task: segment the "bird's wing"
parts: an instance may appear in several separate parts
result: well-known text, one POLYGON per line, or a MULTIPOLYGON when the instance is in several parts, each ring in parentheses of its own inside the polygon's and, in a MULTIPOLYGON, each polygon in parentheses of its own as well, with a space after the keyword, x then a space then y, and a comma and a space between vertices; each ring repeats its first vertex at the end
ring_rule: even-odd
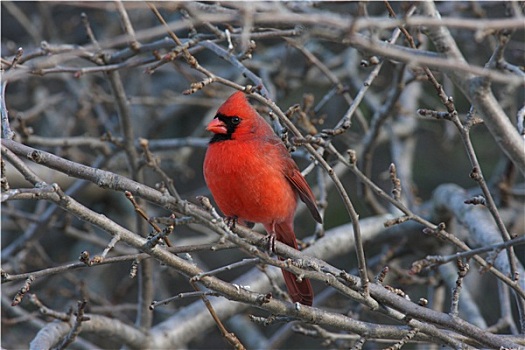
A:
POLYGON ((286 177, 291 184, 298 193, 300 199, 304 202, 311 213, 313 217, 317 222, 322 223, 322 219, 317 207, 315 198, 308 184, 291 158, 290 160, 294 166, 291 171, 286 174, 286 177))

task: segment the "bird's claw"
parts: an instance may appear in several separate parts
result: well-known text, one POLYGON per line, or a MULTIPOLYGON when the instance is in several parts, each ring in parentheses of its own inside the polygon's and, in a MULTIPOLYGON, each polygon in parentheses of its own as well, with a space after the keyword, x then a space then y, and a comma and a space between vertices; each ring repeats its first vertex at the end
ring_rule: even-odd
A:
POLYGON ((240 225, 245 226, 251 229, 255 226, 255 223, 243 220, 244 219, 240 219, 236 216, 229 216, 224 219, 224 220, 230 229, 234 229, 235 228, 237 224, 242 224, 240 225))
POLYGON ((237 217, 226 217, 224 220, 226 224, 231 230, 234 229, 237 223, 237 217))
POLYGON ((268 242, 268 249, 273 255, 275 252, 275 247, 276 235, 275 233, 271 233, 267 236, 268 242))

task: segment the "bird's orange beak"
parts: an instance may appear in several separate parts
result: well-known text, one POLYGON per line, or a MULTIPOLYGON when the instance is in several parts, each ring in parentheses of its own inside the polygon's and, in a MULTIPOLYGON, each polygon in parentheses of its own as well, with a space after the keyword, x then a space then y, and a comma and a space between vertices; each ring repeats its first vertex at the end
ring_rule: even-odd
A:
POLYGON ((215 118, 209 123, 206 129, 207 130, 212 132, 216 134, 227 134, 227 129, 225 123, 220 120, 217 118, 215 118))

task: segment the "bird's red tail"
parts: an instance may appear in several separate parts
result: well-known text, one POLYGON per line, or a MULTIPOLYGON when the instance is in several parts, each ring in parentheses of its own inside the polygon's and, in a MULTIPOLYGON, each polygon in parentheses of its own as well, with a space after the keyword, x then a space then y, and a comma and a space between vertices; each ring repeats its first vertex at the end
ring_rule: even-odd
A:
MULTIPOLYGON (((293 302, 298 302, 304 305, 312 306, 313 301, 313 289, 309 280, 304 277, 301 282, 297 281, 297 277, 292 273, 283 269, 282 271, 288 292, 293 302)), ((275 231, 277 240, 297 249, 298 247, 293 229, 292 224, 285 222, 279 224, 275 224, 275 231)))
POLYGON ((313 302, 313 290, 311 284, 309 280, 305 278, 300 282, 297 281, 296 276, 292 273, 283 269, 282 271, 283 275, 287 288, 289 294, 293 302, 298 302, 304 305, 312 306, 313 302))

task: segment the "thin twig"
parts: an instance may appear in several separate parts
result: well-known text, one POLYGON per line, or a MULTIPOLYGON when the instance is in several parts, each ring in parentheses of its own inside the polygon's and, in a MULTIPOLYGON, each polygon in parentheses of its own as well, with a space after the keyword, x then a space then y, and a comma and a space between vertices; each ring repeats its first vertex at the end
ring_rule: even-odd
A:
POLYGON ((90 318, 84 315, 86 305, 88 301, 84 300, 82 301, 78 301, 77 306, 77 310, 75 316, 75 321, 74 321, 70 331, 66 337, 62 341, 55 349, 65 349, 74 342, 81 330, 81 326, 83 322, 91 320, 90 318))
MULTIPOLYGON (((200 293, 200 297, 204 303, 210 314, 214 320, 222 335, 231 346, 235 349, 242 350, 246 349, 242 343, 233 332, 229 332, 224 325, 217 314, 209 300, 204 293, 200 293)), ((198 292, 200 292, 200 287, 198 286, 196 281, 190 280, 190 282, 194 289, 198 292)))
POLYGON ((8 111, 6 106, 5 97, 5 93, 7 85, 7 81, 8 80, 4 79, 1 84, 1 90, 0 103, 1 123, 2 133, 1 138, 11 139, 14 137, 15 133, 11 130, 9 120, 8 111))
POLYGON ((463 283, 464 278, 469 270, 469 264, 464 261, 460 258, 458 258, 457 261, 458 273, 458 277, 456 281, 456 285, 453 291, 452 295, 451 308, 450 313, 453 317, 457 317, 459 313, 459 298, 463 283))
POLYGON ((140 48, 140 44, 137 40, 136 37, 135 32, 132 25, 126 10, 121 0, 116 0, 115 3, 116 6, 121 19, 125 30, 127 35, 129 35, 130 39, 131 39, 130 46, 133 50, 136 50, 140 48))

